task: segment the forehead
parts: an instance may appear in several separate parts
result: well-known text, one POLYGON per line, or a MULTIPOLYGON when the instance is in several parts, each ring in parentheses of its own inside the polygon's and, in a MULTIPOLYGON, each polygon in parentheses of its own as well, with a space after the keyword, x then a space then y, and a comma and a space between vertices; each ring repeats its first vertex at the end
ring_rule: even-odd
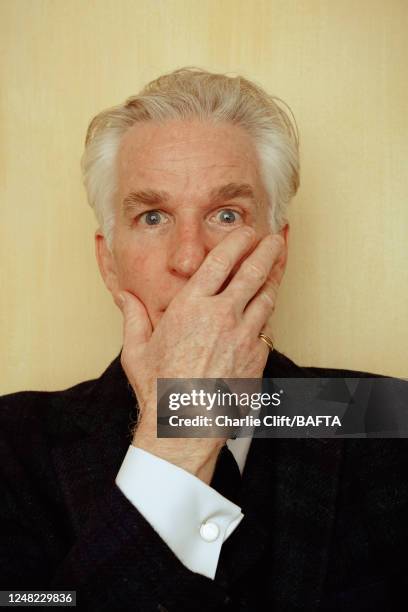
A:
POLYGON ((262 189, 259 173, 258 156, 252 139, 247 132, 240 127, 226 123, 218 124, 195 120, 189 121, 168 121, 163 123, 149 122, 140 122, 129 128, 123 137, 119 148, 118 163, 119 190, 122 196, 128 191, 137 187, 179 190, 194 190, 195 193, 213 188, 219 182, 238 181, 251 184, 256 192, 262 189))

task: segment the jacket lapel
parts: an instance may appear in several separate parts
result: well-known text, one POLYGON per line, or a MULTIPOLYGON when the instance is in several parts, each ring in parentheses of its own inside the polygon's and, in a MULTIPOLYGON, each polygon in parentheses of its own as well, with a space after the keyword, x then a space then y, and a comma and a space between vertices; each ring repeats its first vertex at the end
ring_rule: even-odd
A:
POLYGON ((86 520, 91 505, 97 503, 98 499, 113 483, 131 441, 131 428, 136 419, 136 402, 134 394, 125 376, 118 356, 100 378, 96 380, 86 392, 72 398, 71 406, 65 407, 63 415, 66 422, 59 427, 64 431, 64 435, 60 441, 52 450, 55 469, 69 513, 73 538, 77 534, 86 520))
MULTIPOLYGON (((223 545, 216 579, 222 584, 233 584, 234 590, 253 578, 253 592, 262 591, 274 609, 313 609, 319 600, 326 573, 331 536, 334 525, 336 503, 344 441, 340 439, 311 439, 253 438, 243 473, 241 496, 244 518, 234 533, 223 545)), ((313 373, 295 365, 275 350, 269 359, 264 377, 308 377, 313 373)))
POLYGON ((278 607, 290 604, 290 609, 312 609, 319 599, 325 576, 335 513, 336 498, 342 453, 343 440, 303 439, 265 439, 255 438, 252 442, 243 474, 241 498, 244 518, 234 533, 223 545, 216 579, 222 583, 236 585, 243 581, 248 582, 249 576, 254 575, 254 589, 265 591, 266 597, 278 607))

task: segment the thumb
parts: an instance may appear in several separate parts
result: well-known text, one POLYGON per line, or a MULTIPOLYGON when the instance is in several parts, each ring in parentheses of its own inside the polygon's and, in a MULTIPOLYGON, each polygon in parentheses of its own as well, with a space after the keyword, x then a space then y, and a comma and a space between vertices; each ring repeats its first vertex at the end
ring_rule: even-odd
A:
POLYGON ((140 300, 130 292, 122 290, 118 295, 118 300, 123 316, 123 344, 124 348, 135 348, 139 345, 148 341, 152 333, 152 326, 146 308, 140 300))

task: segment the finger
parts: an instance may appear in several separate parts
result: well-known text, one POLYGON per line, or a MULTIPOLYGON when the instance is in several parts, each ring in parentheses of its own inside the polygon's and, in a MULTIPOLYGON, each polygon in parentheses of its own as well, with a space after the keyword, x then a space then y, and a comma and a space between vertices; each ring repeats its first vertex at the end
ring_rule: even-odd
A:
POLYGON ((221 288, 234 268, 254 244, 256 235, 255 230, 248 226, 244 226, 237 229, 231 232, 209 252, 206 258, 194 275, 190 278, 188 282, 180 293, 188 292, 199 296, 208 296, 215 295, 221 288))
POLYGON ((266 282, 250 302, 244 311, 243 320, 243 324, 247 326, 251 329, 251 335, 256 336, 262 331, 275 309, 279 287, 282 279, 284 270, 282 266, 274 266, 266 282))
POLYGON ((244 260, 239 269, 226 288, 223 292, 223 296, 231 298, 239 312, 243 312, 247 305, 267 281, 273 267, 283 253, 285 243, 281 236, 277 234, 268 234, 258 245, 251 255, 244 260))
POLYGON ((123 345, 124 351, 137 346, 146 342, 150 337, 152 333, 152 326, 146 309, 141 301, 131 293, 127 291, 121 291, 118 297, 118 301, 121 306, 123 317, 123 345))

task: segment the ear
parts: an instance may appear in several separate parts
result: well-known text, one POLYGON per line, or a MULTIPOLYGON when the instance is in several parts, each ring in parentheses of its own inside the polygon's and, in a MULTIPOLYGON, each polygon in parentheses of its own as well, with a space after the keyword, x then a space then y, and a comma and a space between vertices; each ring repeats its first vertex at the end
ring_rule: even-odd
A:
POLYGON ((100 272, 106 287, 113 294, 114 300, 119 288, 117 278, 116 265, 113 254, 109 248, 105 237, 99 228, 95 233, 95 252, 100 272))

